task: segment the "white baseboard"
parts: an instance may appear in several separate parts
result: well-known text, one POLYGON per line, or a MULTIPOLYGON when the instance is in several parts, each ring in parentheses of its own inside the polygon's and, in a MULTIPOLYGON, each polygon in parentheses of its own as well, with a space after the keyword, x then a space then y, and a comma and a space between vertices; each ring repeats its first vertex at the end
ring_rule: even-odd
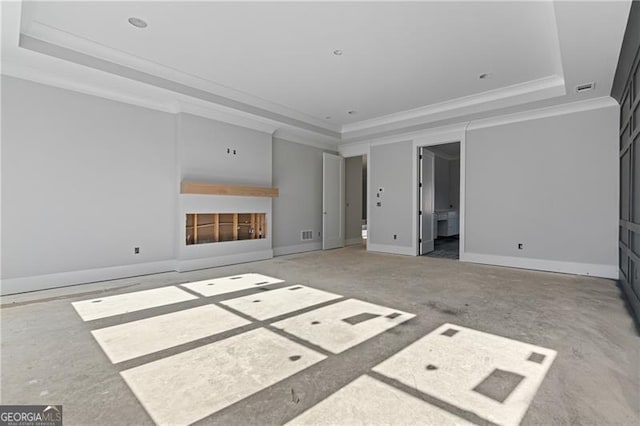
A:
POLYGON ((249 262, 270 259, 273 257, 273 250, 269 249, 270 250, 264 250, 230 255, 193 259, 178 260, 176 271, 181 272, 229 265, 249 262))
POLYGON ((3 279, 0 285, 0 294, 4 295, 34 291, 87 283, 131 277, 171 271, 175 271, 175 260, 162 261, 93 269, 58 273, 26 277, 3 279))
POLYGON ((397 246, 378 244, 373 244, 369 241, 367 245, 367 250, 369 251, 386 253, 404 255, 412 256, 416 256, 415 248, 411 247, 401 246, 397 246))
POLYGON ((356 237, 354 238, 350 238, 345 240, 345 245, 347 246, 352 245, 356 245, 364 243, 362 237, 356 237))
POLYGON ((274 248, 273 251, 275 256, 279 256, 304 252, 320 250, 322 249, 322 242, 313 242, 311 243, 306 243, 274 248))
POLYGON ((618 265, 589 264, 585 263, 558 261, 539 259, 512 257, 463 252, 459 260, 467 262, 510 267, 552 272, 566 273, 570 274, 583 275, 614 279, 619 279, 618 265))

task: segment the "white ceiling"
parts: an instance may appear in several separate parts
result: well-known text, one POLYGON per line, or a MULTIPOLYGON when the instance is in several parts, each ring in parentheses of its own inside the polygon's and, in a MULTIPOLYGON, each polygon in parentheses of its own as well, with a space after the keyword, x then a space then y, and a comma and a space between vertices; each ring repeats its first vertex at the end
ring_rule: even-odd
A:
POLYGON ((9 62, 21 63, 21 67, 8 67, 10 74, 20 74, 17 70, 36 67, 65 68, 61 61, 73 66, 66 71, 69 81, 85 74, 85 85, 97 85, 108 91, 142 82, 136 96, 147 97, 149 85, 162 90, 154 95, 168 102, 172 96, 191 99, 202 107, 222 109, 297 128, 339 141, 349 135, 355 136, 474 113, 580 100, 574 92, 575 84, 596 80, 596 90, 583 96, 608 96, 629 10, 629 2, 487 2, 257 2, 46 2, 22 2, 20 22, 9 22, 19 15, 3 2, 3 70, 9 62), (146 29, 133 28, 126 20, 133 15, 149 22, 146 29), (491 79, 478 79, 482 73, 491 73, 491 79), (335 48, 344 51, 340 57, 333 54, 335 48), (114 78, 95 78, 106 73, 114 78), (17 33, 23 35, 18 47, 17 33))

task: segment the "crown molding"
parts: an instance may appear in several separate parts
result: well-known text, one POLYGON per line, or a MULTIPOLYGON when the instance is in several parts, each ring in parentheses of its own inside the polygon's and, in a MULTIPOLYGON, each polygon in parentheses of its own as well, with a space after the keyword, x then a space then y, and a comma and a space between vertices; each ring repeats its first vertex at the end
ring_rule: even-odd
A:
MULTIPOLYGON (((20 46, 30 49, 36 40, 49 46, 54 46, 70 50, 79 55, 102 60, 125 67, 121 72, 129 68, 159 78, 182 84, 191 88, 201 90, 220 97, 219 101, 233 100, 237 109, 248 111, 253 108, 260 109, 331 132, 340 132, 339 126, 290 108, 232 88, 218 84, 210 80, 163 65, 84 38, 37 21, 27 22, 26 29, 22 28, 20 46)), ((99 61, 94 61, 94 67, 99 66, 99 61)), ((42 52, 51 55, 54 50, 50 52, 42 52)))
POLYGON ((176 111, 180 113, 185 113, 194 115, 253 130, 265 133, 272 135, 278 128, 278 124, 265 120, 263 120, 259 117, 250 117, 240 112, 230 109, 226 111, 214 105, 199 105, 195 103, 184 101, 178 101, 176 104, 176 111))
POLYGON ((149 109, 172 114, 187 113, 241 127, 266 133, 273 134, 278 127, 280 123, 270 122, 259 117, 255 118, 232 109, 226 109, 210 104, 203 105, 187 99, 182 99, 175 101, 154 101, 147 97, 139 97, 133 96, 128 92, 122 92, 98 87, 94 85, 82 84, 76 80, 55 76, 50 73, 37 69, 19 65, 9 62, 4 62, 2 68, 2 75, 29 81, 74 92, 97 97, 149 109))
POLYGON ((555 116, 611 107, 619 107, 616 101, 609 96, 600 97, 557 105, 510 114, 482 119, 470 122, 467 128, 468 131, 520 122, 533 120, 555 116))
POLYGON ((71 78, 67 78, 51 72, 6 60, 2 64, 1 74, 7 76, 49 86, 119 102, 154 110, 174 114, 178 112, 175 102, 164 102, 152 99, 148 96, 133 96, 130 92, 118 91, 92 84, 87 84, 71 78))
POLYGON ((339 138, 332 138, 314 133, 308 132, 298 128, 292 127, 280 127, 273 133, 273 138, 281 139, 287 141, 310 146, 322 149, 328 149, 338 152, 339 138))
POLYGON ((384 132, 404 127, 414 126, 459 116, 522 104, 565 95, 566 91, 564 77, 555 75, 476 94, 389 115, 374 119, 366 120, 342 126, 342 135, 344 139, 363 137, 372 134, 384 132))

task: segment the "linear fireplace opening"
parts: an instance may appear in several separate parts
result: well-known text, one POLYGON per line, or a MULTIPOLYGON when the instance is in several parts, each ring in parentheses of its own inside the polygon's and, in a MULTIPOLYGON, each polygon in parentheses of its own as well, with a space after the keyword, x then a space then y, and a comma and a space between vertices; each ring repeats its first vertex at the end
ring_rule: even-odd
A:
POLYGON ((231 241, 261 239, 266 238, 266 213, 188 213, 186 216, 186 245, 204 244, 231 241))

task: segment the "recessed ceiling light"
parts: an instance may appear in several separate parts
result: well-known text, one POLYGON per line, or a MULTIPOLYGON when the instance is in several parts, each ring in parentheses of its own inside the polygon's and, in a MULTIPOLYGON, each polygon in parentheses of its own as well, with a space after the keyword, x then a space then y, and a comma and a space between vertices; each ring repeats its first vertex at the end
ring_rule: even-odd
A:
POLYGON ((334 50, 333 53, 334 55, 339 56, 343 55, 343 51, 338 49, 336 50, 334 50))
POLYGON ((145 28, 147 27, 147 23, 143 20, 139 18, 135 17, 130 17, 128 20, 129 23, 134 26, 138 28, 145 28))
POLYGON ((484 73, 479 76, 480 79, 490 79, 492 76, 492 74, 490 73, 484 73))
POLYGON ((348 111, 349 116, 350 115, 354 115, 357 114, 357 111, 353 110, 352 110, 348 111))

